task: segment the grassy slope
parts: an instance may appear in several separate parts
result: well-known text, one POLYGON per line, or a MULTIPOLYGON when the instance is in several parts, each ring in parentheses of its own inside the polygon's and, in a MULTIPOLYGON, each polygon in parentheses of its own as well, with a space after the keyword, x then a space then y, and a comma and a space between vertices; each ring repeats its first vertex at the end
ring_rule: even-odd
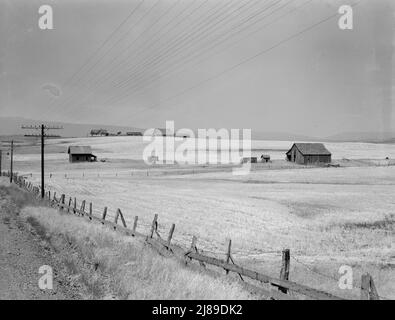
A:
POLYGON ((66 256, 66 264, 71 272, 82 280, 89 289, 93 298, 99 298, 108 297, 110 292, 118 298, 129 299, 249 299, 254 298, 236 283, 229 281, 224 278, 215 278, 197 271, 188 269, 179 262, 162 257, 141 242, 133 238, 122 236, 100 225, 84 221, 80 218, 60 213, 52 209, 41 207, 31 207, 27 206, 21 211, 21 215, 37 228, 41 228, 41 232, 46 239, 58 239, 50 242, 59 249, 64 249, 64 241, 72 243, 78 255, 72 254, 66 256), (85 272, 79 269, 81 257, 91 267, 89 271, 85 272), (64 240, 59 242, 59 235, 64 240))

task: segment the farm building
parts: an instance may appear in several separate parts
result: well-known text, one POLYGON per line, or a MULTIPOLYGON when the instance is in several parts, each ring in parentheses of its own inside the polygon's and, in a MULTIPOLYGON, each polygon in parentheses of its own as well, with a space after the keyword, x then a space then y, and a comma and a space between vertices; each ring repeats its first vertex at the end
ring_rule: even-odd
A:
POLYGON ((93 162, 97 160, 96 156, 92 154, 91 147, 89 146, 70 146, 68 149, 69 158, 69 162, 73 163, 74 162, 93 162))
POLYGON ((126 135, 129 136, 142 136, 143 135, 142 132, 137 131, 135 132, 127 132, 126 135))
POLYGON ((270 155, 264 154, 262 155, 261 156, 261 162, 266 163, 270 162, 270 155))
POLYGON ((327 163, 331 163, 331 154, 325 147, 322 143, 294 143, 290 150, 286 153, 286 157, 288 161, 295 162, 299 164, 327 163))
POLYGON ((240 162, 242 163, 240 164, 249 163, 257 163, 257 157, 243 157, 240 162))
POLYGON ((152 128, 154 129, 150 129, 144 132, 144 136, 175 136, 173 131, 172 133, 171 131, 164 128, 152 128))

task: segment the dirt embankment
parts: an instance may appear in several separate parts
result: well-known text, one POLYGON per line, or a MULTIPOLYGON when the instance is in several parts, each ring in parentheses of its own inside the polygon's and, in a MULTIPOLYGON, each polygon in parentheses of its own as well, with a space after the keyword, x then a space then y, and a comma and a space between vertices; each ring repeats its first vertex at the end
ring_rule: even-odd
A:
POLYGON ((51 247, 25 222, 19 217, 20 203, 23 199, 14 199, 10 196, 8 188, 0 187, 0 295, 0 299, 28 299, 41 300, 64 299, 78 299, 82 298, 79 292, 79 288, 71 283, 65 270, 62 264, 51 247), (53 271, 53 289, 47 289, 43 290, 39 288, 39 280, 47 272, 39 273, 40 267, 45 265, 51 267, 53 271))

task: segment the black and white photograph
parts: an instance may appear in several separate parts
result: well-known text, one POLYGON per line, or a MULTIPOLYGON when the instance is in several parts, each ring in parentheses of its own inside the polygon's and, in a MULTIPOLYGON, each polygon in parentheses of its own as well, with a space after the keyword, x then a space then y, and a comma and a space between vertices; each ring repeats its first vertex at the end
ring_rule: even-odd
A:
POLYGON ((251 313, 249 302, 261 310, 269 300, 395 300, 395 54, 395 2, 391 0, 0 0, 0 300, 126 300, 144 302, 143 318, 211 318, 244 317, 251 313))

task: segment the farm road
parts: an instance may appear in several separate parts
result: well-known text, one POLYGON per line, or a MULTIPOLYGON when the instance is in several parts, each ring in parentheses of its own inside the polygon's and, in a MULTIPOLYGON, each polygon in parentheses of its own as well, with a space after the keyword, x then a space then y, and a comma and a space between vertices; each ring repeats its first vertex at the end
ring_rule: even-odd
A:
POLYGON ((51 300, 56 299, 78 299, 79 295, 71 288, 67 284, 66 276, 62 274, 61 268, 59 263, 55 258, 50 248, 44 246, 42 241, 30 231, 26 224, 19 218, 17 214, 19 210, 7 194, 4 187, 4 180, 0 177, 0 220, 0 300, 17 299, 51 300), (38 282, 42 274, 38 273, 41 265, 50 265, 53 269, 53 290, 41 290, 38 286, 38 282))

